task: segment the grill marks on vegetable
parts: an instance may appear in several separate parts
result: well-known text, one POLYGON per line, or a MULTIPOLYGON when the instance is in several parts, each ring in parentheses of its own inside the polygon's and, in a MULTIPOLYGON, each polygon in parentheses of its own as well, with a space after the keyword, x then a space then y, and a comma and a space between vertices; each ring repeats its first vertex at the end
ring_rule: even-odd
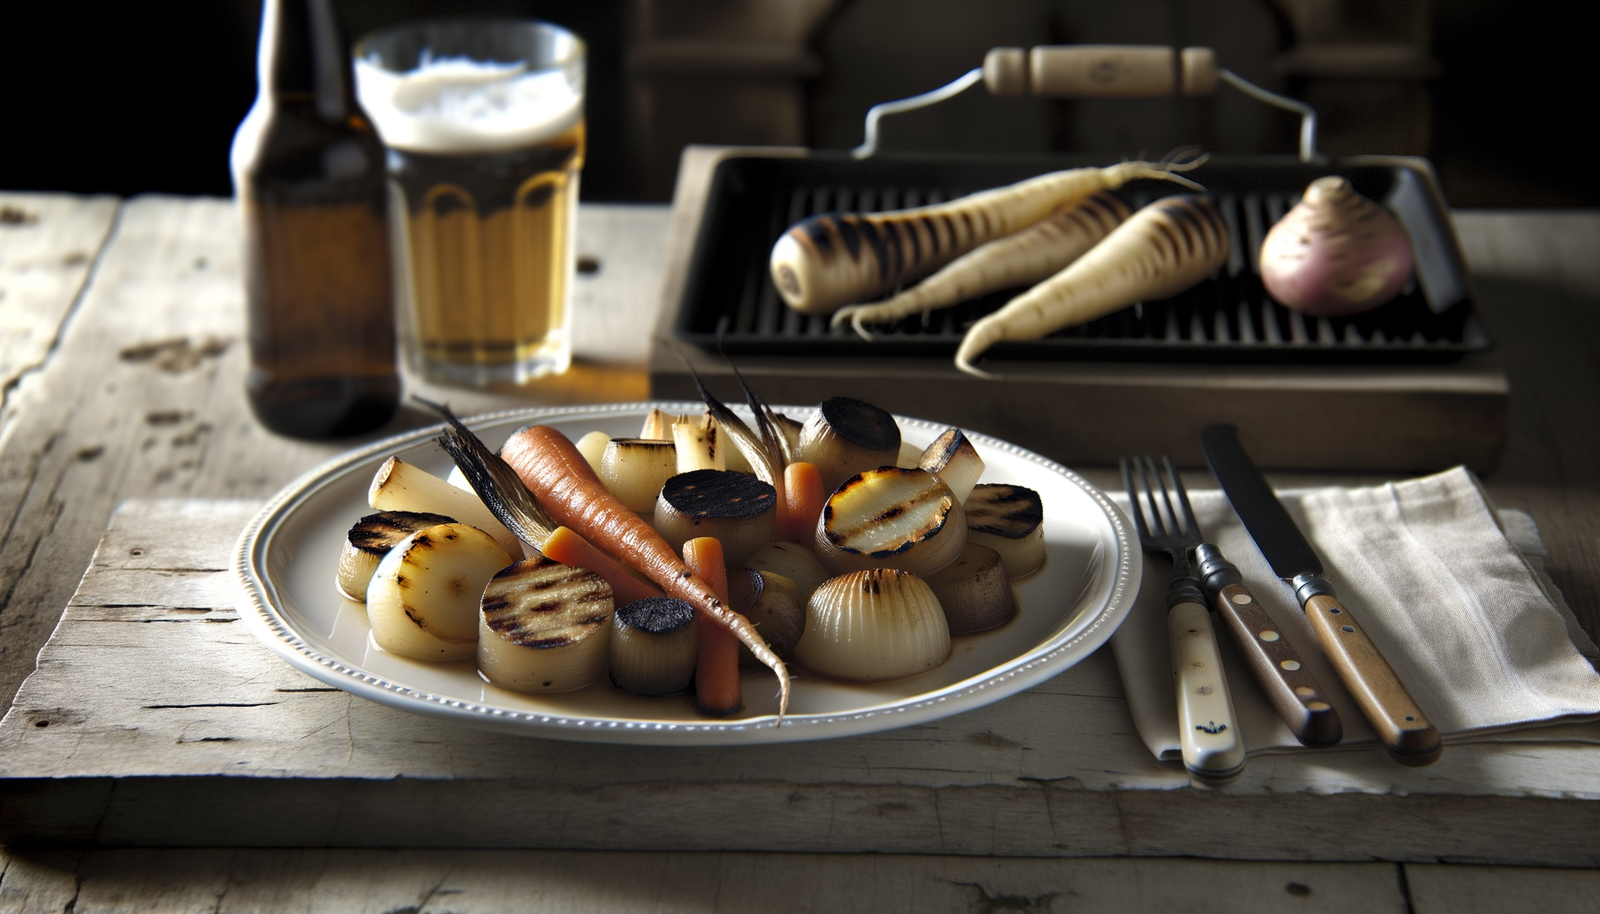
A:
POLYGON ((484 592, 481 607, 485 626, 511 644, 536 649, 560 647, 576 642, 609 624, 612 607, 612 591, 596 574, 556 563, 542 557, 532 557, 512 565, 495 575, 484 592))

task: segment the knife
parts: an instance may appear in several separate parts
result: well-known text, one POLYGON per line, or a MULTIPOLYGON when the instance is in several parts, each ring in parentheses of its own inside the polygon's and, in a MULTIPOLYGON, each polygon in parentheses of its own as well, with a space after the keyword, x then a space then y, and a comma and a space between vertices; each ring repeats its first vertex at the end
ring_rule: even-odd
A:
POLYGON ((1209 465, 1227 498, 1276 574, 1291 586, 1328 657, 1392 757, 1401 764, 1418 767, 1437 762, 1442 749, 1439 731, 1429 722, 1392 669, 1323 576, 1321 562, 1239 442, 1235 426, 1211 424, 1202 431, 1202 446, 1209 465))

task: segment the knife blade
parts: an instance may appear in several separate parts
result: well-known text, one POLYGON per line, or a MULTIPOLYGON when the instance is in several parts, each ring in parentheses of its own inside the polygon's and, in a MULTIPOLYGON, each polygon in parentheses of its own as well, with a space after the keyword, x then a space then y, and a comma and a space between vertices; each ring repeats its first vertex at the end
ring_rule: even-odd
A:
POLYGON ((1239 441, 1233 425, 1210 425, 1202 431, 1202 445, 1208 464, 1227 498, 1273 570, 1292 589, 1331 662, 1393 759, 1407 766, 1426 766, 1438 761, 1442 749, 1439 731, 1430 723, 1393 670, 1327 581, 1319 559, 1239 441))

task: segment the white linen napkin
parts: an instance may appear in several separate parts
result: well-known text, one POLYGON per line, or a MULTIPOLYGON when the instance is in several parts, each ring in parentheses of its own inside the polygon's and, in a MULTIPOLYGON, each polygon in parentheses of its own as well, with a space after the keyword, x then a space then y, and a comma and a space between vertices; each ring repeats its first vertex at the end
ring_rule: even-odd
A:
MULTIPOLYGON (((1279 493, 1282 501, 1324 564, 1326 577, 1448 744, 1481 741, 1567 741, 1600 744, 1600 677, 1591 661, 1600 655, 1542 569, 1543 548, 1531 518, 1521 512, 1496 510, 1472 473, 1460 467, 1437 475, 1371 488, 1326 488, 1279 493)), ((1111 641, 1137 730, 1151 752, 1163 760, 1182 758, 1167 639, 1165 598, 1171 566, 1162 555, 1147 555, 1144 578, 1133 610, 1111 641)), ((1374 742, 1376 736, 1322 651, 1290 588, 1277 578, 1219 490, 1190 492, 1203 537, 1220 547, 1280 629, 1293 642, 1342 718, 1345 746, 1374 742)), ((1249 754, 1305 750, 1277 716, 1223 623, 1213 617, 1237 717, 1249 754)))

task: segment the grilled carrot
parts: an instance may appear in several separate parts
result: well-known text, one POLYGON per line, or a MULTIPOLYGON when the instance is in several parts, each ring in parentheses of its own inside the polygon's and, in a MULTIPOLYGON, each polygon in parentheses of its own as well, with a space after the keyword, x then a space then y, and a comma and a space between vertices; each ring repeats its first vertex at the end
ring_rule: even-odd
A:
POLYGON ((830 494, 825 488, 820 470, 815 464, 803 461, 796 461, 785 466, 785 495, 788 502, 788 533, 784 538, 789 541, 810 548, 815 539, 817 522, 830 494))
POLYGON ((660 589, 635 577, 608 555, 600 551, 566 526, 558 526, 543 541, 535 546, 545 557, 562 564, 594 572, 611 586, 617 607, 641 599, 661 596, 660 589))
POLYGON ((913 287, 882 302, 846 306, 833 314, 833 327, 848 320, 859 335, 868 340, 872 338, 863 325, 889 323, 919 313, 949 307, 996 290, 1036 283, 1060 271, 1095 245, 1130 215, 1127 206, 1112 194, 1100 190, 1073 207, 1014 234, 995 239, 958 258, 913 287))
MULTIPOLYGON (((697 609, 702 615, 701 624, 697 626, 697 655, 695 675, 696 705, 701 712, 713 716, 726 716, 737 712, 742 704, 738 665, 738 640, 728 629, 705 617, 702 610, 697 609)), ((690 570, 699 575, 724 604, 728 603, 728 584, 721 544, 715 537, 696 537, 685 542, 683 548, 683 562, 690 570)))
POLYGON ((1097 191, 1114 189, 1137 177, 1174 181, 1201 191, 1202 187, 1172 172, 1194 167, 1198 162, 1180 166, 1136 161, 1100 168, 1082 168, 1056 172, 941 204, 883 213, 822 213, 807 218, 786 231, 773 246, 770 271, 780 294, 789 306, 805 314, 828 314, 846 304, 863 302, 929 272, 991 240, 1015 233, 1083 200, 1097 191))
POLYGON ((958 369, 982 377, 993 377, 971 365, 974 360, 997 341, 1035 339, 1057 330, 1089 321, 1139 301, 1169 297, 1200 282, 1226 262, 1230 240, 1224 219, 1208 198, 1185 195, 1162 198, 1141 209, 1092 249, 1064 270, 976 322, 967 332, 954 359, 958 369))
POLYGON ((716 624, 728 629, 777 675, 780 687, 780 723, 787 707, 790 685, 786 667, 745 618, 728 608, 701 576, 692 571, 654 529, 610 495, 576 447, 559 431, 546 426, 529 426, 512 435, 499 453, 556 522, 571 528, 601 549, 611 553, 661 587, 666 594, 689 602, 716 624))

